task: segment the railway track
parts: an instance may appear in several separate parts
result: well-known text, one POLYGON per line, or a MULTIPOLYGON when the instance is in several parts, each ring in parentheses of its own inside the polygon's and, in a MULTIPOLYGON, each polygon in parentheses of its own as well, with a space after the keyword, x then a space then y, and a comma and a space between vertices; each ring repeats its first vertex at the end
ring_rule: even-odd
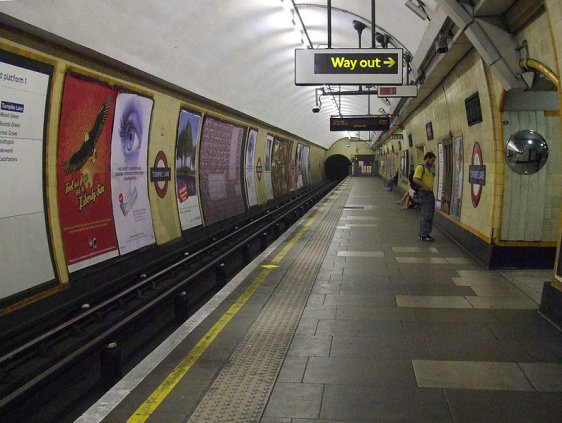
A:
POLYGON ((335 183, 312 188, 245 221, 216 232, 197 249, 192 251, 188 248, 177 251, 174 260, 169 260, 165 266, 141 273, 124 288, 94 302, 85 301, 76 312, 46 327, 32 338, 0 353, 0 415, 12 422, 26 422, 71 421, 90 403, 100 396, 162 340, 226 283, 230 276, 238 271, 334 187, 335 183))

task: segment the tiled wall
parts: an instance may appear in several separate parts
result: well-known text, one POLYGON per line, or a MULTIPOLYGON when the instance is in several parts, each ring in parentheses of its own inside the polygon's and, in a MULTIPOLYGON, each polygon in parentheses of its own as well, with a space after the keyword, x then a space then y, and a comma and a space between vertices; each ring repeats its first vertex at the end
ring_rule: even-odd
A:
MULTIPOLYGON (((549 28, 550 28, 552 38, 554 40, 554 51, 557 62, 557 66, 554 70, 559 75, 562 68, 562 0, 546 0, 545 2, 550 22, 549 28)), ((558 240, 560 240, 562 236, 562 209, 559 214, 559 223, 558 240)), ((557 260, 556 267, 561 259, 561 245, 558 244, 557 260)), ((557 285, 558 290, 562 290, 562 275, 559 275, 559 279, 557 285)), ((561 183, 560 194, 562 198, 562 185, 561 183)))
MULTIPOLYGON (((463 135, 464 151, 464 168, 461 224, 466 228, 486 239, 494 238, 501 223, 501 211, 503 194, 504 170, 503 146, 500 139, 501 131, 500 105, 503 94, 503 88, 476 51, 472 50, 459 63, 432 94, 421 105, 405 124, 403 147, 408 148, 407 135, 412 134, 414 146, 409 153, 414 154, 415 147, 423 144, 424 150, 437 152, 437 142, 448 137, 450 131, 453 136, 463 135), (486 170, 486 184, 483 188, 480 203, 476 208, 472 206, 468 173, 473 146, 477 140, 480 144, 486 170), (464 100, 478 90, 483 118, 483 122, 468 127, 464 100), (434 140, 428 141, 426 135, 426 124, 431 121, 433 126, 434 140)), ((554 73, 559 74, 559 62, 562 58, 562 0, 546 0, 547 11, 529 23, 517 36, 518 43, 527 40, 529 57, 543 63, 552 69, 554 73)), ((543 240, 556 241, 561 219, 560 212, 560 188, 562 182, 549 184, 543 240)), ((548 135, 550 151, 549 181, 562 181, 560 166, 562 162, 560 124, 558 116, 550 116, 548 120, 548 135)))
POLYGON ((448 138, 450 131, 453 136, 463 135, 464 155, 464 168, 461 223, 489 238, 492 214, 494 158, 494 123, 492 117, 493 106, 491 103, 486 74, 486 67, 477 52, 473 50, 467 54, 443 82, 411 117, 406 123, 404 133, 412 133, 414 147, 420 144, 425 144, 423 150, 437 152, 437 144, 442 140, 448 138), (487 174, 487 182, 483 189, 481 199, 477 208, 473 208, 468 180, 468 171, 473 147, 475 142, 480 143, 487 174), (478 91, 484 121, 468 127, 465 108, 465 99, 478 91), (432 121, 434 140, 427 141, 426 124, 432 121))

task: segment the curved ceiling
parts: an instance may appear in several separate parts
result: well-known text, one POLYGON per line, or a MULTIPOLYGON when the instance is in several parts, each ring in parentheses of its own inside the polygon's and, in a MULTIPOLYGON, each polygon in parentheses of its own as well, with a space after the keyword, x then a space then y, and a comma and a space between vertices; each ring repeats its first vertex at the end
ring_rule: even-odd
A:
MULTIPOLYGON (((328 43, 326 1, 256 0, 165 0, 19 0, 0 2, 0 16, 13 24, 26 23, 52 34, 105 55, 205 97, 233 108, 327 148, 348 133, 329 131, 329 117, 336 114, 353 115, 390 113, 395 103, 383 102, 375 96, 323 96, 320 113, 311 113, 315 102, 315 87, 294 85, 294 49, 307 47, 310 41, 312 48, 326 48, 328 43), (299 31, 301 18, 309 38, 299 31)), ((390 47, 403 48, 416 55, 429 21, 423 20, 405 6, 405 0, 376 0, 375 17, 377 31, 391 35, 390 47)), ((367 27, 362 34, 362 48, 371 48, 371 0, 332 0, 332 48, 358 48, 358 35, 352 24, 353 20, 362 21, 367 27)), ((438 7, 433 0, 424 0, 425 9, 431 16, 438 7)), ((326 92, 339 89, 339 87, 325 87, 326 92)), ((361 133, 362 138, 368 138, 369 133, 361 133)))

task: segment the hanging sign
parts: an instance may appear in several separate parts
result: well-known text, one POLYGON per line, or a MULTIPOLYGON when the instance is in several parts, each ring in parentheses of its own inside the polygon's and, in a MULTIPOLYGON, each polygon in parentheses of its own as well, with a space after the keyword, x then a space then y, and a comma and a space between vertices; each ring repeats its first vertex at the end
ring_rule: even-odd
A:
POLYGON ((373 85, 386 84, 402 84, 403 79, 402 68, 402 59, 403 53, 402 49, 296 49, 295 54, 295 85, 312 85, 325 84, 354 85, 369 84, 373 85))
POLYGON ((330 119, 330 131, 387 131, 390 127, 390 117, 387 115, 376 115, 372 116, 359 116, 337 117, 332 116, 330 119))
POLYGON ((418 89, 416 85, 397 85, 393 86, 384 86, 378 87, 378 97, 392 98, 397 97, 417 97, 418 93, 418 89))

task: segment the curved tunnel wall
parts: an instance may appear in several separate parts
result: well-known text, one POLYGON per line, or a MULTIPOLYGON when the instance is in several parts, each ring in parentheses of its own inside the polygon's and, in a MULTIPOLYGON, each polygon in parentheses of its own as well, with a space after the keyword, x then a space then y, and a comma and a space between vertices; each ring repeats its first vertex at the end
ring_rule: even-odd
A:
POLYGON ((1 190, 3 206, 0 215, 1 233, 11 229, 13 235, 0 238, 0 249, 11 253, 0 257, 4 275, 11 275, 13 281, 4 280, 0 292, 0 310, 35 301, 69 284, 84 269, 115 260, 133 252, 153 248, 178 240, 188 242, 190 231, 234 217, 323 180, 325 149, 245 114, 139 73, 122 65, 114 67, 101 57, 81 55, 16 30, 1 28, 0 33, 0 70, 4 75, 0 97, 12 110, 2 110, 1 121, 2 148, 1 155, 6 189, 1 190), (18 210, 27 207, 21 196, 33 201, 34 224, 18 219, 18 210), (24 133, 38 142, 28 151, 11 139, 24 133), (17 87, 32 83, 38 95, 34 103, 18 92, 17 87), (42 109, 34 109, 40 102, 42 109))

